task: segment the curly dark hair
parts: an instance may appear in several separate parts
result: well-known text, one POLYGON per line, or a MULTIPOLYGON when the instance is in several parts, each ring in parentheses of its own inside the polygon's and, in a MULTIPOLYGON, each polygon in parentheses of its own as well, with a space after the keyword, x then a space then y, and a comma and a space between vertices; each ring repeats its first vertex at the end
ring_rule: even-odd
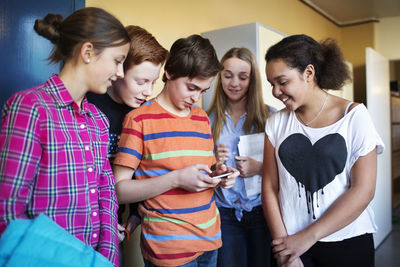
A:
POLYGON ((298 70, 301 74, 309 64, 313 65, 315 70, 315 77, 317 85, 321 88, 326 89, 340 89, 347 81, 351 79, 348 67, 345 62, 341 51, 335 40, 331 38, 328 38, 320 42, 320 43, 308 36, 303 34, 289 36, 269 48, 266 54, 265 59, 267 62, 275 59, 281 59, 285 61, 287 65, 298 70))

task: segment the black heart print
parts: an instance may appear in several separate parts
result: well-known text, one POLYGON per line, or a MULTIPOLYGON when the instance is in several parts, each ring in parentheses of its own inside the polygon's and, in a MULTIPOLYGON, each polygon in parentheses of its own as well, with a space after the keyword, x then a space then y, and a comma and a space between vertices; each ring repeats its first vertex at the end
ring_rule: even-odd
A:
POLYGON ((343 171, 346 162, 347 154, 346 144, 344 139, 341 135, 336 133, 327 135, 320 139, 313 145, 307 137, 300 133, 296 133, 289 136, 283 141, 279 148, 278 154, 281 161, 285 168, 296 180, 299 186, 303 186, 306 193, 306 197, 310 203, 313 213, 313 218, 315 219, 314 213, 313 194, 327 185, 339 174, 343 171))

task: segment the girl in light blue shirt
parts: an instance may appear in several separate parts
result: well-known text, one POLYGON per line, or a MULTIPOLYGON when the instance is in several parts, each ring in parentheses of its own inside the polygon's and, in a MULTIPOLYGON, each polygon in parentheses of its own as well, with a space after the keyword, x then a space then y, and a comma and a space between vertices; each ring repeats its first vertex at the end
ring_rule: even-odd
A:
MULTIPOLYGON (((234 186, 229 189, 218 188, 215 192, 217 206, 220 210, 223 247, 219 248, 218 259, 218 266, 270 266, 271 257, 270 248, 271 237, 263 213, 261 203, 261 187, 258 183, 258 191, 250 194, 246 187, 245 179, 255 179, 261 182, 262 166, 262 161, 258 161, 251 157, 240 156, 238 150, 238 144, 240 136, 264 132, 266 120, 271 112, 276 110, 265 105, 263 101, 260 75, 255 57, 248 48, 232 48, 222 57, 221 62, 224 68, 218 75, 213 99, 208 112, 212 125, 212 132, 215 144, 215 153, 217 161, 238 169, 240 173, 234 186)), ((259 145, 263 147, 263 140, 259 145)))

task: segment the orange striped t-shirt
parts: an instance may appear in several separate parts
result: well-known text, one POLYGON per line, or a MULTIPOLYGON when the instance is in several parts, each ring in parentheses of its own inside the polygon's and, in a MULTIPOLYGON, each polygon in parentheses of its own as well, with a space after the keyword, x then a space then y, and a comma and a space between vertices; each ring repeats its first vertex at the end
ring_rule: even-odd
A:
MULTIPOLYGON (((197 106, 192 107, 189 115, 185 117, 180 117, 168 112, 153 99, 139 108, 128 113, 124 120, 118 153, 113 164, 124 166, 135 169, 136 179, 148 179, 195 164, 201 163, 210 166, 214 164, 213 145, 209 120, 205 112, 197 106)), ((209 189, 195 193, 176 188, 153 198, 144 201, 139 207, 139 211, 142 217, 142 234, 141 247, 143 256, 154 264, 161 266, 173 266, 182 265, 191 261, 206 251, 215 250, 221 246, 220 218, 213 196, 213 189, 209 189)))

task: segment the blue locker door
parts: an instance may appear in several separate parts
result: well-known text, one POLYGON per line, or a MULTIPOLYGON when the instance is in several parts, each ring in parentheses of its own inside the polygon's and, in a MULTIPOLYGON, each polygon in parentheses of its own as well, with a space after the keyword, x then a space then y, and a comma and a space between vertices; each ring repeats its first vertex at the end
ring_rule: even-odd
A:
POLYGON ((49 64, 47 60, 53 47, 50 41, 36 34, 33 28, 35 19, 42 18, 49 13, 61 14, 64 18, 77 9, 84 7, 85 3, 84 0, 36 0, 32 1, 28 0, 0 0, 0 107, 2 108, 6 100, 15 92, 21 90, 30 88, 44 82, 51 74, 59 72, 59 66, 54 64, 49 64))

